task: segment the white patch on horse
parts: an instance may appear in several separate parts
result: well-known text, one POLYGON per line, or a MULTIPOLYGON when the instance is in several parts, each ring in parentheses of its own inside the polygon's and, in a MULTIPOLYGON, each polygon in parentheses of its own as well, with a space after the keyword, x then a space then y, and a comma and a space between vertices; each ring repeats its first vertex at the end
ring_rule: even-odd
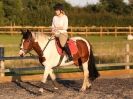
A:
MULTIPOLYGON (((56 66, 58 63, 60 59, 60 56, 56 48, 55 41, 56 40, 51 40, 48 45, 47 45, 47 41, 48 42, 50 37, 42 34, 41 35, 32 33, 33 36, 35 40, 36 43, 37 41, 40 47, 42 51, 43 50, 44 50, 43 53, 43 58, 44 56, 46 60, 44 60, 46 61, 42 63, 45 67, 45 69, 42 81, 44 83, 46 83, 48 75, 50 75, 50 76, 52 80, 55 80, 56 78, 55 73, 54 75, 53 70, 52 68, 56 66), (47 46, 46 48, 46 44, 47 46), (45 50, 44 49, 45 47, 45 50)), ((88 69, 88 65, 89 57, 87 61, 88 62, 86 62, 82 64, 83 66, 84 75, 84 79, 83 84, 81 89, 82 91, 86 90, 86 88, 91 86, 91 85, 88 79, 89 73, 88 69)), ((90 44, 87 42, 88 41, 80 37, 72 37, 74 38, 70 38, 73 39, 76 43, 76 40, 82 40, 86 43, 88 48, 89 54, 90 56, 90 44)), ((74 62, 72 61, 68 63, 65 63, 65 61, 67 58, 65 55, 62 61, 60 66, 64 66, 73 64, 74 62)), ((23 49, 23 44, 22 47, 23 49)))
MULTIPOLYGON (((50 42, 44 51, 43 54, 46 59, 45 63, 44 61, 43 64, 45 67, 46 67, 44 73, 42 81, 44 83, 46 83, 48 75, 50 75, 50 76, 53 80, 56 79, 55 74, 53 74, 53 72, 52 68, 58 64, 60 57, 60 56, 57 51, 55 44, 55 40, 51 40, 50 42)), ((88 79, 89 74, 88 67, 88 63, 89 59, 88 58, 87 63, 86 61, 83 65, 84 75, 84 79, 83 84, 81 89, 82 91, 86 90, 86 88, 91 86, 91 85, 88 79)), ((40 37, 39 34, 37 40, 42 50, 43 50, 43 49, 46 45, 49 39, 49 37, 45 35, 45 37, 41 35, 40 37)), ((90 46, 88 42, 84 39, 80 37, 74 37, 70 39, 73 39, 76 43, 76 40, 83 40, 87 45, 89 52, 89 56, 90 54, 90 46)), ((64 66, 73 64, 74 62, 72 61, 68 63, 65 63, 65 60, 68 58, 65 56, 62 61, 61 64, 61 66, 64 66)))

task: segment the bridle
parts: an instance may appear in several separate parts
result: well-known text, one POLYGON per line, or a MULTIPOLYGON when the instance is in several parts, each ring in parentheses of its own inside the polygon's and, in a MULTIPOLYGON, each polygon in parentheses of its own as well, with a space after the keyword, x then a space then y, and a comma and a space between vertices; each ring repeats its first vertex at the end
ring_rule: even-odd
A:
MULTIPOLYGON (((29 49, 20 48, 20 50, 21 50, 25 53, 29 53, 31 57, 32 56, 36 56, 33 54, 29 52, 32 50, 33 50, 33 45, 32 39, 30 35, 28 39, 27 40, 27 41, 32 44, 31 47, 32 45, 32 49, 28 50, 29 49)), ((22 42, 22 40, 20 41, 22 42)), ((22 44, 23 43, 21 43, 21 44, 22 44)))
MULTIPOLYGON (((32 49, 29 50, 27 49, 20 48, 20 50, 21 50, 25 53, 31 54, 29 55, 31 56, 37 56, 35 55, 29 51, 32 51, 33 50, 33 43, 31 36, 32 37, 31 35, 27 40, 30 41, 28 42, 32 44, 32 46, 31 44, 32 49)), ((43 52, 44 52, 50 42, 51 41, 55 39, 55 36, 53 34, 48 40, 42 51, 43 52), (54 38, 53 39, 53 37, 54 37, 54 38)))

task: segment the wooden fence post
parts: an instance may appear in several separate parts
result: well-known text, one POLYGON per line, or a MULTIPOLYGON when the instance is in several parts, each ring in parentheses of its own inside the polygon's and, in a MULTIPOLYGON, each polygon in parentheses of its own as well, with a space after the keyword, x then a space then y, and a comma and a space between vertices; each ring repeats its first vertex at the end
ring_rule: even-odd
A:
POLYGON ((73 30, 72 28, 74 27, 70 27, 71 32, 70 35, 72 38, 73 34, 73 32, 72 34, 73 30))
POLYGON ((100 26, 100 37, 102 37, 103 33, 103 28, 104 27, 100 26))
POLYGON ((43 27, 40 28, 41 33, 43 33, 43 27))
POLYGON ((1 77, 5 76, 5 71, 4 73, 5 69, 4 62, 3 56, 4 58, 4 47, 0 47, 0 75, 1 77))
POLYGON ((115 25, 115 37, 117 37, 117 27, 115 25))
POLYGON ((131 26, 129 26, 129 33, 131 36, 131 26))
POLYGON ((13 27, 12 22, 10 28, 11 35, 13 35, 13 27))
POLYGON ((85 28, 85 34, 87 38, 87 25, 85 28))
MULTIPOLYGON (((126 44, 126 63, 129 64, 130 60, 130 54, 129 51, 130 53, 130 48, 129 44, 126 44)), ((130 67, 131 66, 127 65, 126 64, 125 69, 130 69, 130 67)))

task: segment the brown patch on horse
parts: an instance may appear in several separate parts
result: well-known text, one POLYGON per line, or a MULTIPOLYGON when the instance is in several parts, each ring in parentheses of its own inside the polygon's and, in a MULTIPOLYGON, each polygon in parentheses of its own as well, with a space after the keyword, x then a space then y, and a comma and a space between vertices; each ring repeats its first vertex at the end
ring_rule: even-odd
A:
POLYGON ((41 64, 46 60, 45 57, 39 57, 39 61, 41 64))
POLYGON ((43 53, 38 43, 39 42, 34 42, 33 47, 34 51, 35 50, 39 57, 39 61, 41 64, 46 60, 44 56, 43 58, 43 53))
POLYGON ((87 61, 89 57, 89 53, 87 45, 85 41, 81 40, 77 40, 76 43, 78 49, 78 53, 74 55, 73 54, 74 64, 79 66, 83 63, 87 61))

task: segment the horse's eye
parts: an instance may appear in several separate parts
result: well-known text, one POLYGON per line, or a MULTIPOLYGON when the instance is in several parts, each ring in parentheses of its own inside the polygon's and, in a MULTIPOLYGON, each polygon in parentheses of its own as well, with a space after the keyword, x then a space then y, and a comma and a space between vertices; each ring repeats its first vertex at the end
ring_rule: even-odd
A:
POLYGON ((27 42, 30 42, 30 40, 27 40, 27 42))

